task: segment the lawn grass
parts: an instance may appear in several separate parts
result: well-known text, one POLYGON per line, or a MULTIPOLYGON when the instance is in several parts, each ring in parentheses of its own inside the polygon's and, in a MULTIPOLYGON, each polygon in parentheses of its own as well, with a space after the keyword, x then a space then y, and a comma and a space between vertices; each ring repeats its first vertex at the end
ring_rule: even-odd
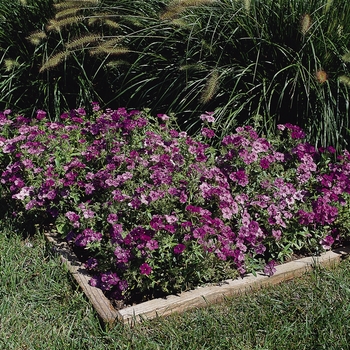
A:
POLYGON ((219 305, 215 305, 166 318, 147 321, 131 329, 118 323, 110 329, 104 328, 99 322, 95 312, 58 258, 42 236, 27 237, 12 231, 9 226, 1 229, 0 238, 0 348, 5 350, 76 349, 220 349, 348 349, 350 340, 350 261, 346 260, 334 269, 318 269, 307 276, 251 294, 229 299, 219 305))

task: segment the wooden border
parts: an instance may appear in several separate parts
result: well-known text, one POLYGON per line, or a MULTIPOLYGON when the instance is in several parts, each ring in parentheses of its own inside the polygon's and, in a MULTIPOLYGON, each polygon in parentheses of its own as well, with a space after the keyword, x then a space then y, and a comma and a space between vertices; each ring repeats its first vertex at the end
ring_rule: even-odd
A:
POLYGON ((145 319, 151 319, 160 316, 165 316, 175 313, 180 313, 190 309, 204 306, 222 301, 226 297, 232 296, 251 291, 256 290, 266 285, 274 285, 294 278, 300 276, 309 271, 315 266, 332 266, 337 264, 346 256, 350 254, 350 247, 339 248, 333 251, 329 251, 318 256, 302 258, 291 262, 276 266, 276 271, 274 275, 270 277, 258 272, 257 277, 249 273, 247 276, 233 280, 229 279, 218 285, 203 287, 199 287, 193 290, 176 295, 170 295, 165 298, 159 298, 145 302, 119 310, 115 310, 110 302, 104 295, 100 289, 90 286, 88 282, 91 277, 87 271, 77 258, 70 250, 66 243, 58 239, 56 235, 47 232, 45 235, 49 242, 53 243, 55 249, 61 256, 62 261, 65 263, 68 269, 92 304, 102 321, 110 326, 116 321, 132 325, 145 319))

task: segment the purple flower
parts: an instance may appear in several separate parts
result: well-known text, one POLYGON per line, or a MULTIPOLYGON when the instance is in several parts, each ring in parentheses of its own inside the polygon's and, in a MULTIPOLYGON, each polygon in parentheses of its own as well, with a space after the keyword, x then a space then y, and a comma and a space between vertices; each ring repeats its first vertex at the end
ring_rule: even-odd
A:
POLYGON ((244 187, 249 183, 248 175, 246 173, 244 169, 233 172, 229 175, 229 177, 232 181, 236 182, 240 185, 244 187))
POLYGON ((87 115, 86 114, 86 112, 84 108, 77 108, 79 109, 75 109, 75 111, 78 115, 83 116, 87 115))
POLYGON ((107 218, 107 222, 111 224, 113 224, 118 221, 118 217, 117 214, 113 213, 110 213, 107 218))
POLYGON ((275 261, 273 260, 271 260, 264 268, 264 274, 268 276, 272 276, 276 271, 276 270, 275 266, 277 265, 275 261))
POLYGON ((102 234, 99 232, 94 231, 91 229, 85 229, 83 232, 76 237, 75 242, 76 246, 82 247, 86 247, 89 243, 94 242, 101 241, 102 239, 102 234))
POLYGON ((186 247, 184 244, 179 244, 175 246, 174 249, 174 254, 178 254, 176 255, 182 254, 186 247))
POLYGON ((143 275, 150 275, 152 271, 152 268, 148 265, 150 264, 144 263, 140 266, 140 273, 143 275))
POLYGON ((282 235, 282 234, 281 230, 274 230, 273 228, 272 233, 273 237, 277 240, 280 240, 282 235))
POLYGON ((98 264, 98 260, 94 258, 91 258, 87 260, 85 264, 85 268, 89 270, 91 270, 97 268, 98 264))
POLYGON ((114 254, 116 258, 118 263, 126 263, 130 260, 131 256, 130 250, 126 249, 121 248, 123 247, 117 246, 114 251, 114 254))
POLYGON ((119 284, 120 280, 120 279, 116 273, 112 272, 105 272, 107 273, 102 273, 100 276, 100 282, 98 287, 103 290, 106 291, 110 290, 115 286, 119 284))
POLYGON ((328 250, 330 250, 332 245, 334 242, 334 238, 330 235, 328 235, 319 242, 323 248, 323 249, 328 250))

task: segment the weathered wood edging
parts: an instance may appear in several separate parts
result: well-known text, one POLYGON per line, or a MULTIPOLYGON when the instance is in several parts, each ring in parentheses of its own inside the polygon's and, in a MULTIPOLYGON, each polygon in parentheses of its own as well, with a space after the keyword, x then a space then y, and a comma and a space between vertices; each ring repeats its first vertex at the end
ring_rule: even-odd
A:
POLYGON ((62 260, 85 294, 90 301, 103 322, 110 325, 117 321, 124 323, 134 324, 145 319, 151 319, 160 316, 166 316, 172 313, 180 313, 190 309, 204 306, 222 301, 226 297, 251 291, 256 290, 266 285, 274 285, 294 278, 300 276, 310 270, 315 266, 332 266, 337 264, 346 256, 350 254, 350 247, 341 248, 323 253, 319 256, 307 257, 276 266, 276 271, 274 275, 270 277, 258 272, 257 276, 249 274, 243 278, 239 278, 234 280, 229 279, 218 285, 202 287, 176 295, 170 295, 165 298, 159 298, 145 302, 119 310, 114 309, 111 303, 104 295, 100 289, 90 286, 88 282, 91 277, 83 265, 71 251, 65 242, 59 241, 56 235, 47 232, 45 235, 49 242, 53 243, 55 249, 61 256, 62 260))

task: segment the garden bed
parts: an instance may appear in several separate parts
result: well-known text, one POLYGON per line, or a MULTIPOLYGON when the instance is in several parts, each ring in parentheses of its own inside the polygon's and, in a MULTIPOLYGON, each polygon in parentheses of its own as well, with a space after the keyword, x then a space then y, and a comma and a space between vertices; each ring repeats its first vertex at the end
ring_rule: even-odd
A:
POLYGON ((226 280, 219 284, 197 288, 193 290, 181 293, 177 295, 170 295, 165 298, 158 298, 135 305, 125 307, 118 310, 114 308, 111 302, 103 293, 100 289, 90 286, 89 281, 91 277, 87 271, 74 253, 70 250, 69 246, 54 233, 45 233, 46 239, 54 245, 54 250, 60 255, 62 260, 85 294, 93 306, 102 321, 106 324, 111 325, 115 322, 119 322, 132 325, 145 319, 150 319, 169 315, 173 313, 180 313, 194 308, 201 307, 211 304, 220 302, 226 297, 237 295, 256 290, 265 286, 277 284, 298 277, 314 268, 316 266, 333 266, 350 254, 350 246, 338 248, 334 250, 323 253, 319 256, 306 257, 295 260, 276 266, 276 272, 271 276, 267 276, 261 273, 257 273, 256 276, 249 274, 242 278, 232 279, 226 280))

